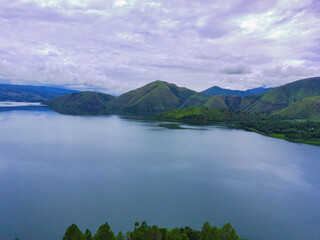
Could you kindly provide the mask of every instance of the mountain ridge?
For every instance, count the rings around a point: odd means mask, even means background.
[[[132,90],[123,94],[111,101],[108,105],[112,111],[132,112],[149,113],[156,113],[161,112],[168,111],[180,108],[183,104],[187,103],[187,100],[191,98],[196,102],[204,103],[205,99],[200,99],[203,95],[200,95],[195,91],[183,87],[179,87],[174,84],[163,81],[157,80],[134,90]],[[197,99],[198,95],[199,99]]]
[[[291,105],[286,108],[272,114],[274,116],[279,117],[283,119],[320,119],[320,96],[313,96],[315,97],[311,97],[305,98]]]
[[[261,94],[273,88],[268,88],[260,87],[251,89],[243,90],[235,90],[222,88],[217,86],[214,86],[200,92],[201,93],[205,95],[212,96],[219,95],[223,95],[227,96],[232,95],[243,97],[252,95]]]
[[[48,102],[52,105],[63,106],[70,108],[74,106],[83,110],[92,111],[94,104],[98,105],[97,109],[101,110],[100,113],[126,113],[144,115],[151,115],[178,109],[183,109],[191,107],[197,107],[202,106],[221,110],[226,109],[238,111],[263,113],[264,114],[269,114],[280,111],[299,101],[309,97],[320,96],[320,77],[299,80],[271,89],[261,94],[242,97],[234,95],[222,95],[208,96],[183,87],[179,87],[175,84],[157,80],[141,87],[124,93],[116,98],[110,95],[99,95],[103,93],[91,92],[95,95],[96,101],[85,96],[78,101],[76,100],[71,104],[68,98],[57,98]]]
[[[254,98],[256,97],[255,101],[251,102],[247,104],[242,104],[240,110],[246,111],[250,111],[262,113],[268,113],[275,112],[281,110],[298,101],[308,97],[320,96],[320,77],[313,77],[315,78],[310,78],[298,80],[272,89],[260,95],[248,96],[247,99]]]

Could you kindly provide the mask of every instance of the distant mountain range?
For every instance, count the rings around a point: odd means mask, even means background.
[[[260,114],[271,114],[280,118],[314,118],[319,116],[319,98],[315,97],[320,95],[320,77],[306,79],[300,80],[271,89],[261,88],[253,89],[245,91],[236,91],[214,87],[210,90],[217,90],[214,94],[218,91],[230,92],[232,95],[207,95],[182,87],[162,81],[156,81],[134,90],[125,93],[117,97],[97,92],[74,92],[70,90],[46,87],[40,87],[9,85],[0,84],[0,92],[1,100],[35,101],[40,101],[43,99],[44,103],[54,110],[62,113],[73,114],[93,114],[126,113],[144,115],[153,115],[173,110],[190,108],[191,107],[203,107],[221,110],[228,110],[259,113]],[[233,93],[243,92],[250,92],[250,96],[240,96]],[[260,93],[256,95],[251,95],[254,93]],[[56,98],[55,95],[61,95]],[[49,100],[47,101],[48,98],[54,98]]]
[[[233,90],[221,88],[217,86],[215,86],[201,92],[202,94],[211,96],[220,95],[226,95],[224,96],[233,95],[243,97],[253,95],[261,94],[273,88],[266,88],[262,87],[250,89],[244,91],[238,90]]]
[[[142,87],[125,93],[116,98],[107,94],[108,98],[106,101],[98,103],[101,109],[100,113],[125,113],[147,115],[159,113],[176,109],[184,108],[192,106],[200,106],[204,104],[209,97],[186,88],[177,87],[176,85],[161,81],[154,81]],[[59,97],[45,103],[54,110],[61,112],[62,110],[68,108],[70,111],[70,106],[76,106],[77,104],[78,109],[84,109],[88,106],[92,106],[97,104],[95,99],[102,93],[91,92],[92,97],[82,101],[83,97],[82,98],[83,93],[77,93]],[[95,112],[89,111],[82,113],[86,114],[95,114]],[[97,96],[94,99],[93,95]]]
[[[5,84],[0,84],[0,101],[4,101],[27,102],[43,102],[61,95],[66,94],[72,93],[77,91],[70,90],[59,88],[40,86],[19,85]]]
[[[290,106],[308,97],[320,96],[320,77],[312,78],[300,80],[271,89],[261,94],[242,97],[234,95],[217,95],[211,96],[202,94],[186,88],[176,86],[176,85],[161,81],[156,81],[134,90],[125,93],[116,98],[110,95],[96,92],[89,92],[73,93],[56,98],[45,103],[50,107],[57,111],[62,112],[68,110],[69,113],[76,112],[79,114],[126,113],[147,115],[148,114],[152,115],[173,110],[202,106],[215,109],[263,113],[267,114],[279,111],[291,106],[291,110],[301,105]],[[311,108],[310,112],[317,110],[311,107],[310,101],[317,101],[314,99],[310,99],[308,104],[304,104],[304,108]]]

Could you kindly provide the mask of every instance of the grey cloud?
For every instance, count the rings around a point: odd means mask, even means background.
[[[248,74],[252,72],[251,68],[247,67],[249,66],[239,65],[234,66],[226,67],[220,70],[220,73],[235,75]]]
[[[297,78],[302,77],[313,76],[313,75],[315,72],[309,69],[302,67],[287,66],[279,65],[281,66],[276,66],[273,68],[263,70],[262,73],[264,76],[276,78],[287,77],[295,77]]]
[[[230,32],[231,30],[221,22],[217,21],[213,21],[213,22],[208,23],[204,26],[199,29],[199,33],[202,34],[200,35],[206,38],[212,38],[210,39],[220,38]]]
[[[13,0],[3,0],[0,9],[0,77],[21,83],[52,85],[64,85],[69,87],[97,89],[118,94],[157,79],[168,81],[197,90],[202,90],[213,85],[243,89],[268,84],[282,83],[282,78],[294,79],[299,71],[317,74],[316,57],[316,39],[320,32],[315,27],[305,31],[305,26],[309,23],[320,22],[313,12],[300,18],[294,14],[296,9],[293,5],[283,9],[274,8],[280,0],[264,1],[235,0],[225,1],[221,0],[177,1],[156,0],[151,2],[146,0],[128,1],[127,5],[120,7],[113,7],[113,1],[93,0],[82,6],[74,5],[70,2],[60,2],[60,7],[48,6],[41,6],[34,0],[28,2]],[[271,23],[279,22],[276,28],[270,28],[261,33],[262,26],[258,26],[257,32],[247,33],[241,27],[242,18],[263,14],[270,10],[274,12]],[[282,37],[281,32],[300,32],[305,34],[286,34],[281,39],[267,37],[276,29]],[[293,68],[298,70],[273,70],[282,63],[286,65],[298,62]],[[292,19],[300,24],[305,20],[305,25],[291,24]],[[298,61],[309,57],[307,63]],[[301,7],[312,7],[306,4]],[[312,50],[310,54],[304,53]]]

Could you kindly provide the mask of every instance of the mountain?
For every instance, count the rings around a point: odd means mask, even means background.
[[[79,110],[93,114],[106,112],[111,113],[126,113],[146,115],[153,114],[179,109],[201,106],[217,109],[226,109],[238,111],[265,113],[270,113],[279,111],[287,107],[308,97],[320,96],[320,77],[301,80],[277,87],[261,94],[242,97],[233,95],[221,95],[209,96],[162,81],[156,81],[134,90],[125,93],[116,98],[110,95],[93,92],[86,92],[75,94],[69,94],[45,103],[51,106],[59,107],[59,111],[63,111],[63,108],[68,110],[69,113],[74,107],[77,114]],[[254,91],[258,92],[262,89],[257,89]]]
[[[218,95],[210,97],[204,105],[204,106],[213,108],[222,109],[229,109],[245,111],[249,112],[268,113],[279,111],[305,98],[315,96],[320,96],[320,76],[315,78],[311,78],[300,80],[287,84],[271,89],[261,94],[242,97],[232,96],[226,96]]]
[[[206,107],[217,109],[225,109],[238,110],[242,100],[243,99],[239,96],[231,95],[227,96],[221,95],[216,95],[209,98],[204,105]]]
[[[223,122],[227,121],[228,122],[248,120],[260,120],[265,118],[266,116],[255,113],[244,112],[240,111],[236,111],[225,109],[216,109],[205,107],[190,107],[192,108],[174,110],[157,115],[157,118],[162,119],[180,121],[206,122]]]
[[[248,92],[253,94],[248,94],[248,96],[251,95],[256,95],[261,94],[272,89],[273,88],[269,88],[259,87],[257,88],[249,89],[244,92]]]
[[[68,114],[81,114],[79,115],[88,114],[99,114],[106,113],[107,109],[107,103],[116,98],[108,94],[99,93],[99,92],[86,91],[84,92],[66,94],[45,102],[43,103],[50,108],[58,112]]]
[[[300,80],[277,87],[270,90],[260,95],[252,96],[245,97],[240,106],[240,110],[254,112],[265,113],[269,113],[281,110],[296,102],[308,97],[320,96],[320,77],[314,77],[316,78],[311,78]]]
[[[121,95],[117,98],[109,102],[108,105],[112,111],[117,112],[126,112],[140,114],[145,114],[158,113],[191,106],[199,106],[204,104],[207,99],[207,97],[192,90],[185,88],[177,87],[176,85],[172,84],[162,81],[155,81],[135,90],[130,91]]]
[[[4,84],[0,84],[0,101],[4,101],[27,102],[43,102],[65,94],[76,92],[76,91],[58,88],[41,86],[18,85]]]
[[[320,119],[320,96],[315,96],[317,97],[312,97],[306,98],[297,102],[282,110],[273,114],[273,116],[275,116],[279,117],[283,119]]]
[[[233,95],[242,97],[259,94],[266,92],[272,88],[265,88],[261,87],[252,89],[249,89],[245,91],[237,90],[233,90],[221,88],[217,86],[215,86],[201,92],[202,94],[211,96],[220,95],[226,95],[224,96]]]

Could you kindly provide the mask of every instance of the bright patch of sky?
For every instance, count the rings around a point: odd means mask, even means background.
[[[19,0],[0,0],[0,81],[21,84],[54,85],[80,89],[95,89],[114,94],[119,94],[155,80],[161,80],[170,82],[199,91],[215,85],[237,89],[244,89],[262,86],[276,86],[303,78],[320,76],[320,3],[316,0],[255,0],[204,0],[198,1],[184,0],[180,1],[164,0]]]

